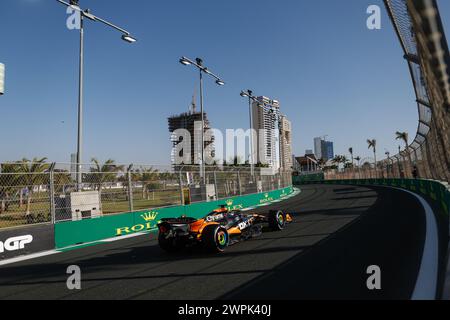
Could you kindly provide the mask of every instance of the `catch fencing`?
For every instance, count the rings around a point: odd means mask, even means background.
[[[449,49],[436,0],[425,1],[421,0],[414,1],[404,0],[385,0],[386,7],[393,23],[403,49],[413,82],[419,114],[419,120],[417,134],[413,142],[408,145],[404,150],[400,149],[398,154],[394,155],[387,154],[387,158],[377,163],[367,162],[359,166],[351,166],[344,170],[327,172],[327,179],[353,179],[384,178],[413,178],[432,179],[450,183],[450,58]]]
[[[267,171],[269,169],[257,168],[252,176],[249,166],[215,166],[206,168],[204,177],[202,177],[198,166],[186,166],[175,168],[167,166],[131,165],[124,166],[112,163],[85,165],[81,166],[82,176],[82,184],[77,183],[76,169],[69,164],[52,164],[44,162],[22,162],[14,163],[0,164],[0,229],[19,226],[46,223],[54,223],[95,218],[101,216],[201,202],[219,200],[231,197],[278,190],[292,185],[292,172]]]

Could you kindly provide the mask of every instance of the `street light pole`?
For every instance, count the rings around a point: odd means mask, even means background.
[[[201,156],[200,173],[202,180],[203,185],[206,183],[205,170],[204,152],[205,148],[204,143],[205,143],[204,134],[205,124],[204,113],[203,80],[203,74],[206,74],[216,79],[216,84],[220,86],[225,85],[225,82],[218,76],[211,72],[208,68],[203,65],[203,60],[200,58],[196,58],[195,61],[183,56],[179,61],[182,64],[186,66],[191,65],[195,66],[199,69],[200,77],[200,94],[201,116],[202,127],[201,138]]]
[[[82,191],[82,164],[83,124],[84,78],[84,19],[87,18],[92,21],[102,23],[122,33],[122,40],[132,44],[138,40],[131,36],[129,32],[103,19],[92,14],[89,9],[83,10],[79,7],[78,0],[72,0],[68,3],[62,0],[55,0],[58,2],[78,12],[80,16],[80,30],[79,75],[79,84],[78,107],[78,122],[77,145],[77,161],[76,168],[77,190]]]
[[[84,80],[84,17],[81,13],[80,18],[80,42],[79,65],[79,85],[78,108],[78,124],[77,147],[77,190],[82,192],[82,155],[83,121],[83,113],[84,83],[83,78]]]
[[[202,124],[201,133],[201,168],[200,166],[201,177],[204,185],[206,182],[206,173],[204,157],[205,143],[204,135],[205,127],[204,110],[204,106],[203,85],[203,72],[200,68],[199,74],[200,72],[200,97],[201,119],[201,126]],[[197,59],[197,62],[199,62],[199,59]]]
[[[249,96],[249,111],[250,131],[250,156],[249,161],[250,159],[251,172],[251,176],[253,180],[255,173],[254,148],[254,136],[253,119],[252,104],[252,100]],[[250,89],[249,92],[250,93],[251,93]]]
[[[249,161],[251,168],[251,176],[253,180],[255,173],[255,165],[254,138],[253,117],[252,106],[252,102],[258,102],[257,98],[253,95],[253,91],[252,90],[248,90],[246,91],[242,91],[240,95],[245,98],[246,97],[248,97],[249,107],[250,132],[250,152]]]

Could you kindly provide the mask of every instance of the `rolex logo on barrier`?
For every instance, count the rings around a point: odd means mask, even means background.
[[[270,202],[274,200],[272,197],[271,198],[269,193],[265,193],[264,195],[264,199],[262,199],[260,200],[260,204],[264,204]]]
[[[232,199],[230,199],[225,201],[228,210],[239,210],[243,209],[244,206],[241,204],[234,205],[234,200]]]
[[[145,213],[142,215],[141,216],[146,222],[155,221],[158,215],[158,213],[154,211],[149,212]]]
[[[157,227],[156,226],[153,222],[157,220],[159,213],[155,211],[144,212],[140,217],[146,222],[144,223],[135,225],[131,227],[125,227],[116,229],[116,236],[120,236],[141,232],[149,232],[155,229]]]

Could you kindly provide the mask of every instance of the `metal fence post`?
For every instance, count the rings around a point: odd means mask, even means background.
[[[54,169],[56,165],[56,163],[52,163],[49,170],[49,177],[50,195],[50,205],[51,223],[55,225],[56,217],[55,198],[55,194],[54,175]]]
[[[134,211],[133,194],[132,179],[131,174],[132,176],[132,170],[133,164],[131,164],[128,168],[127,172],[128,184],[128,196],[129,208],[130,212],[132,212]]]
[[[180,197],[180,201],[181,205],[184,205],[185,203],[184,199],[183,186],[182,172],[182,168],[180,168],[179,171],[179,187]]]
[[[215,190],[216,200],[219,200],[219,192],[217,182],[217,174],[215,169],[213,173],[214,182]]]
[[[238,185],[239,195],[242,195],[242,188],[241,181],[240,170],[238,170],[237,173],[238,181]]]

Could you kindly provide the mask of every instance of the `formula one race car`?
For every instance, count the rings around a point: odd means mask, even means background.
[[[288,223],[293,221],[290,215],[286,214],[281,211],[270,211],[268,216],[253,214],[246,214],[240,211],[230,211],[223,206],[219,209],[212,212],[202,219],[189,218],[187,217],[162,219],[158,226],[159,230],[159,234],[158,238],[160,247],[167,252],[174,252],[186,247],[201,246],[208,252],[215,253],[223,252],[227,247],[246,240],[260,236],[266,228],[276,231],[280,231],[284,229]]]

